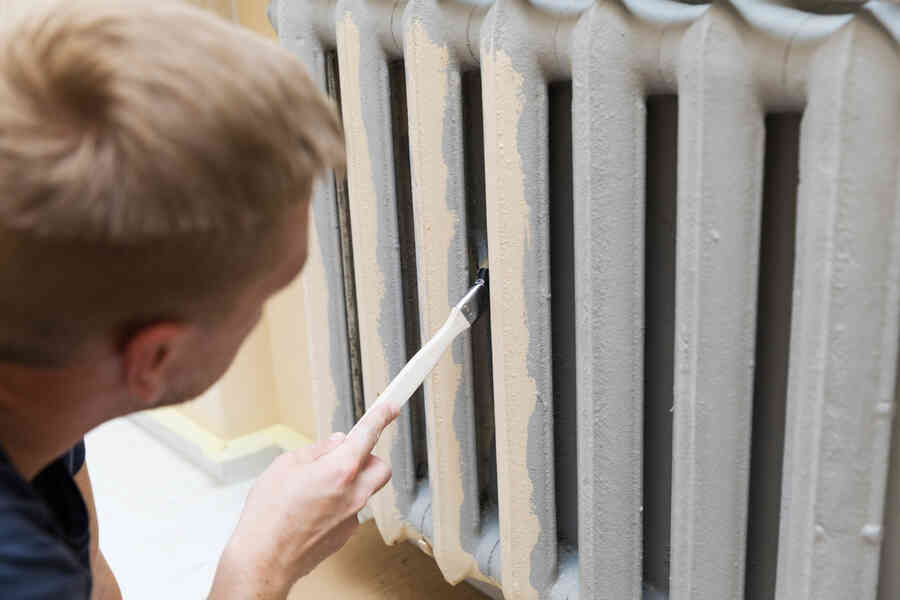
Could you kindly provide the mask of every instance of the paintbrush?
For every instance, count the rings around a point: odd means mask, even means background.
[[[459,335],[470,328],[484,311],[488,310],[488,268],[480,268],[474,284],[451,311],[449,316],[443,325],[431,339],[411,358],[372,405],[367,409],[367,413],[386,403],[390,404],[393,414],[397,414],[435,366],[446,350]]]

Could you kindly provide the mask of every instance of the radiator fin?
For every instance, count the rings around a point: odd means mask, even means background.
[[[658,95],[647,98],[646,139],[646,217],[644,309],[644,409],[642,523],[643,527],[643,580],[646,587],[661,591],[669,591],[671,511],[674,349],[675,295],[675,248],[677,209],[676,195],[677,175],[678,100],[676,95]]]
[[[801,113],[785,113],[766,116],[766,138],[758,293],[750,483],[748,507],[745,599],[750,600],[767,600],[774,597],[777,557],[784,440],[788,355],[789,357],[798,175],[799,136]]]
[[[572,82],[553,83],[548,89],[549,221],[550,236],[551,302],[551,315],[552,323],[554,460],[557,537],[561,552],[577,557],[578,541],[578,500],[577,421],[575,363],[576,350],[575,329],[574,262],[572,172]]]
[[[409,142],[405,64],[398,60],[389,64],[390,95],[395,186],[398,244],[403,305],[406,360],[410,360],[421,347],[418,280],[416,261],[416,245],[414,233],[412,190]],[[427,479],[428,473],[425,415],[423,388],[419,387],[408,401],[411,426],[411,442],[414,474],[417,480]]]
[[[347,356],[351,386],[353,417],[354,422],[358,420],[366,410],[362,389],[362,370],[359,343],[358,318],[352,243],[352,231],[346,174],[335,174],[333,178],[339,231],[338,241],[340,245],[341,267],[345,313],[347,344]],[[326,90],[335,103],[338,111],[341,112],[341,100],[337,53],[334,49],[325,53]]]

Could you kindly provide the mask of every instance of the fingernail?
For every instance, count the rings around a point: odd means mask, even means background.
[[[345,436],[345,434],[341,432],[335,432],[330,435],[329,439],[333,441],[337,441],[343,439]]]

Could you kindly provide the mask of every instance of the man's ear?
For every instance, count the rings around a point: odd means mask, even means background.
[[[124,373],[129,391],[147,407],[154,406],[164,392],[173,361],[186,342],[190,331],[190,325],[174,322],[161,322],[145,326],[135,332],[126,342],[122,353]]]

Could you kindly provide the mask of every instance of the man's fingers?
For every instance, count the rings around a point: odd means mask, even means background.
[[[346,437],[342,432],[334,432],[330,437],[305,447],[297,449],[294,453],[297,459],[304,463],[309,463],[314,461],[338,447],[343,442]]]
[[[337,464],[361,466],[371,454],[383,430],[395,419],[396,415],[388,404],[384,403],[367,411],[352,429],[342,444],[330,454],[329,459],[333,459]]]
[[[391,478],[392,471],[390,466],[384,461],[373,455],[369,455],[361,467],[357,482],[357,486],[366,496],[365,500],[385,486]]]

